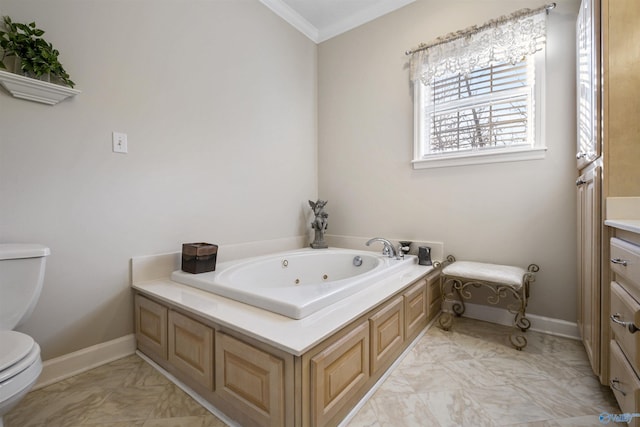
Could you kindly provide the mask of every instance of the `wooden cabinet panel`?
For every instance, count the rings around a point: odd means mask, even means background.
[[[635,289],[634,293],[640,290],[640,246],[627,242],[618,238],[612,238],[610,252],[611,264],[610,262],[611,269],[615,274],[625,277]]]
[[[426,278],[427,296],[427,322],[434,318],[441,310],[442,301],[441,299],[440,276],[439,270],[436,272],[431,274]]]
[[[426,281],[422,279],[412,286],[403,294],[405,307],[405,327],[406,339],[409,339],[422,330],[427,325],[427,306]]]
[[[578,235],[578,279],[579,283],[578,292],[578,327],[593,370],[596,375],[600,375],[600,301],[601,292],[600,269],[600,197],[601,168],[597,165],[592,167],[578,179],[577,195],[578,213],[577,219]]]
[[[208,389],[213,390],[213,382],[214,362],[213,358],[214,340],[214,333],[213,329],[174,311],[170,311],[168,321],[168,360],[178,369]]]
[[[628,362],[615,340],[610,340],[610,385],[617,400],[622,413],[632,414],[640,412],[640,382]],[[640,427],[640,418],[634,417],[629,424],[631,426]]]
[[[638,196],[640,192],[640,144],[637,139],[640,132],[640,78],[638,71],[640,64],[640,33],[637,29],[640,18],[640,3],[636,0],[602,0],[603,18],[603,72],[604,138],[603,142],[606,174],[604,182],[606,196]]]
[[[632,365],[635,370],[640,373],[640,362],[640,333],[634,333],[630,332],[627,325],[631,323],[634,325],[640,325],[640,304],[618,283],[612,281],[611,286],[610,312],[611,314],[610,322],[612,334],[612,339],[615,339],[623,350],[626,357]],[[618,322],[626,323],[624,325]]]
[[[365,385],[369,377],[369,323],[365,321],[311,359],[311,421],[314,426],[324,425],[346,404],[350,397],[358,392],[361,387]]]
[[[216,392],[224,399],[236,405],[241,404],[244,411],[249,413],[249,417],[256,421],[259,425],[268,426],[280,426],[285,424],[285,403],[284,360],[250,345],[222,332],[216,331],[216,359],[217,369],[215,373],[215,384]]]
[[[136,293],[134,301],[135,309],[135,326],[137,345],[143,352],[155,354],[165,360],[167,359],[167,323],[168,309],[157,303]]]
[[[403,349],[404,337],[404,307],[403,298],[399,296],[387,304],[380,310],[371,316],[369,320],[371,335],[371,373],[372,375],[379,370],[383,370],[390,366]]]

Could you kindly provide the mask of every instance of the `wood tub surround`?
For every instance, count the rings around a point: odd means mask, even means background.
[[[135,301],[135,324],[138,349],[232,419],[244,426],[316,426],[337,425],[350,412],[439,311],[440,307],[431,303],[439,300],[439,270],[429,269],[335,331],[300,353],[285,350],[199,313],[192,311],[136,286]],[[282,322],[303,322],[290,319],[279,316]]]

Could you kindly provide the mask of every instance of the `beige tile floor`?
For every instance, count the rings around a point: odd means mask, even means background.
[[[527,333],[529,344],[522,352],[516,351],[508,343],[505,333],[510,328],[468,319],[458,319],[450,332],[431,327],[349,423],[349,427],[380,426],[600,426],[599,414],[606,412],[618,415],[620,411],[609,389],[600,385],[592,373],[582,344],[578,341],[532,332]],[[226,425],[207,411],[138,356],[130,356],[30,393],[23,401],[5,417],[5,427],[74,427],[78,426],[123,427],[215,427]]]
[[[520,352],[510,346],[507,335],[512,328],[474,320],[462,318],[455,320],[451,331],[447,332],[433,326],[422,338],[351,421],[348,427],[379,426],[515,426],[543,427],[560,426],[603,426],[598,417],[603,412],[619,414],[620,410],[610,389],[602,386],[592,372],[582,342],[534,332],[527,332],[528,346]]]

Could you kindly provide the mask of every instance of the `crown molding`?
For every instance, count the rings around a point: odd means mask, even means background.
[[[317,44],[327,40],[353,29],[414,2],[416,0],[385,0],[376,2],[371,6],[330,25],[319,29],[319,35]]]
[[[319,30],[294,10],[281,0],[260,0],[260,2],[295,28],[301,32],[315,43],[319,43]]]
[[[318,44],[380,17],[407,5],[414,2],[416,0],[381,0],[376,2],[366,9],[361,10],[357,13],[348,15],[343,19],[331,25],[322,28],[318,28],[312,24],[297,12],[281,0],[260,0],[264,5],[305,35],[315,43]]]

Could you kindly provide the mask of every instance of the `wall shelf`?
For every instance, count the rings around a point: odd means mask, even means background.
[[[0,70],[0,83],[10,94],[16,98],[23,99],[50,105],[54,105],[67,98],[82,93],[79,90],[26,77]]]

